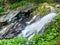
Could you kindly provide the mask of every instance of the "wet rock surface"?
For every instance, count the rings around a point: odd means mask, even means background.
[[[24,12],[20,11],[15,11],[13,14],[11,11],[6,15],[2,16],[0,19],[0,39],[7,39],[15,37],[20,33],[21,33],[21,32],[27,25],[25,22],[29,21],[32,17],[31,14],[31,7],[29,7],[27,11],[26,9],[26,13],[24,9]]]
[[[30,14],[34,11],[30,11],[32,10],[30,6],[27,7],[29,8],[25,8],[24,11],[16,11],[13,13],[11,12],[7,15],[2,16],[0,20],[1,23],[0,28],[0,39],[6,39],[13,38],[17,36],[20,37],[18,36],[22,36],[29,40],[33,37],[35,33],[39,33],[39,34],[43,32],[44,32],[45,25],[51,22],[56,15],[55,9],[52,7],[50,7],[51,11],[50,13],[41,18],[40,19],[40,15],[38,18],[38,16],[40,13],[33,16]],[[25,11],[25,9],[26,9],[26,10]]]

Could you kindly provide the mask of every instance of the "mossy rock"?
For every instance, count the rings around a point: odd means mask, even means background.
[[[36,15],[39,14],[39,16],[43,16],[49,13],[50,11],[50,7],[45,6],[47,5],[41,4],[40,4],[32,14],[32,15]]]

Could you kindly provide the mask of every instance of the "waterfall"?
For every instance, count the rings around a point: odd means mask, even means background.
[[[27,38],[29,40],[34,36],[35,32],[37,33],[41,33],[45,30],[43,30],[45,25],[52,21],[55,16],[56,16],[56,12],[55,12],[54,8],[51,8],[51,12],[37,21],[27,26],[26,27],[22,32],[20,35],[17,36],[22,36]],[[33,19],[32,18],[32,20],[33,20]],[[30,20],[30,22],[31,22],[31,21]]]
[[[36,15],[34,16],[33,17],[29,22],[26,22],[26,24],[30,24],[38,17]]]
[[[39,33],[42,34],[42,32],[44,32],[44,31],[46,24],[50,23],[56,15],[55,9],[53,7],[51,7],[51,12],[43,17],[41,18],[38,16],[40,13],[37,14],[38,14],[32,17],[32,19],[31,20],[28,18],[25,17],[25,15],[22,15],[23,13],[21,14],[21,13],[18,14],[18,13],[15,13],[13,14],[13,13],[11,14],[11,12],[8,15],[3,16],[0,20],[1,22],[5,23],[7,21],[8,24],[7,25],[2,25],[2,26],[0,30],[2,30],[0,31],[0,37],[2,37],[0,39],[3,38],[4,39],[4,38],[11,38],[11,37],[15,37],[18,36],[19,37],[19,36],[22,36],[29,40],[35,35],[35,33]],[[13,17],[12,15],[14,15]],[[18,19],[18,18],[20,18]],[[11,15],[10,15],[11,14]],[[28,14],[29,15],[29,14]],[[23,18],[24,17],[24,18]],[[6,34],[6,35],[5,35]]]

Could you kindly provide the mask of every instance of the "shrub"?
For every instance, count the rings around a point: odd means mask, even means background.
[[[3,12],[4,12],[4,11],[3,7],[0,7],[0,13]]]
[[[11,4],[12,4],[16,2],[23,1],[21,0],[7,0],[5,1]]]
[[[4,38],[4,40],[0,40],[0,45],[25,45],[26,41],[26,39],[22,37],[18,38],[10,39],[5,40]]]
[[[14,9],[21,6],[29,4],[25,1],[20,1],[22,2],[15,3],[10,6],[10,9]]]
[[[40,3],[48,2],[49,3],[53,2],[53,0],[31,0],[33,1],[29,0],[24,0],[28,2]]]

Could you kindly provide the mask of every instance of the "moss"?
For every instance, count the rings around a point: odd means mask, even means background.
[[[26,5],[29,3],[25,1],[20,1],[22,2],[15,3],[11,5],[10,5],[9,9],[14,9],[21,6]]]
[[[49,13],[50,12],[50,8],[45,7],[45,5],[44,4],[40,4],[32,14],[33,15],[37,15],[38,13],[39,16],[43,16]]]
[[[60,12],[60,8],[55,8],[57,13],[59,13]]]

